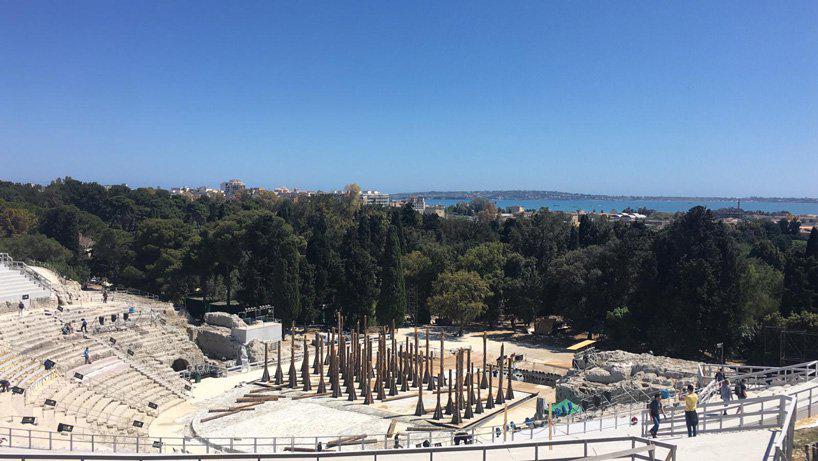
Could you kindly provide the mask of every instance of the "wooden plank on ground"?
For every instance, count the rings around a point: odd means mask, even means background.
[[[391,420],[390,423],[387,433],[387,438],[391,439],[394,435],[394,432],[396,428],[397,424],[397,420]]]
[[[596,340],[585,340],[568,347],[567,350],[573,351],[577,351],[589,346],[597,342]]]

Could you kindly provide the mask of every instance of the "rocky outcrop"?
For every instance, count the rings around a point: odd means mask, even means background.
[[[206,325],[195,327],[189,327],[189,333],[191,338],[207,357],[218,360],[231,360],[238,357],[239,345],[232,340],[229,328]]]
[[[230,314],[223,312],[207,312],[204,316],[204,322],[209,325],[220,327],[224,327],[230,329],[238,327],[247,327],[246,323],[241,318],[234,314]]]
[[[559,380],[556,385],[556,400],[568,399],[576,403],[585,403],[585,407],[594,406],[595,402],[627,403],[634,401],[646,401],[654,394],[664,389],[673,389],[696,383],[698,372],[698,362],[695,362],[648,354],[635,354],[622,351],[596,351],[588,353],[587,365],[585,353],[578,353],[575,358],[575,368],[567,375]]]

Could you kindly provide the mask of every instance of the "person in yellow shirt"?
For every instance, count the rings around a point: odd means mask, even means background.
[[[697,434],[698,416],[696,410],[698,403],[698,395],[694,392],[694,388],[692,384],[687,385],[687,394],[684,399],[685,405],[685,420],[689,438],[690,437],[695,437]]]

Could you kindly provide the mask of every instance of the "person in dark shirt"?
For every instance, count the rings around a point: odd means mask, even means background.
[[[660,421],[660,415],[665,416],[661,400],[661,395],[657,393],[652,401],[648,404],[650,417],[653,423],[653,427],[649,431],[653,438],[656,438],[659,429]]]
[[[724,381],[726,377],[724,372],[724,368],[720,368],[719,371],[717,371],[715,375],[715,379],[719,384],[720,385],[722,381]]]

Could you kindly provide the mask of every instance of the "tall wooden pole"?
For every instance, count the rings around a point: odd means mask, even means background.
[[[512,384],[513,380],[512,371],[512,359],[510,356],[508,359],[508,373],[506,397],[507,400],[513,400],[514,396]]]
[[[277,385],[283,385],[283,372],[281,360],[281,354],[282,342],[280,339],[277,343],[277,366],[276,371],[274,375],[274,383]]]
[[[319,380],[317,390],[317,394],[322,394],[326,393],[326,385],[324,377],[323,345],[323,337],[319,334],[316,338],[318,342],[318,352],[317,356],[321,358],[318,362],[318,372]]]
[[[306,392],[312,390],[310,374],[309,351],[309,347],[307,341],[307,336],[306,333],[303,337],[303,351],[302,374],[302,390]]]
[[[497,396],[495,399],[494,403],[498,405],[503,404],[505,401],[503,387],[504,361],[505,361],[504,350],[504,343],[501,347],[501,355],[498,359],[498,387]]]
[[[487,339],[486,332],[483,332],[483,360],[482,358],[483,369],[482,378],[480,384],[480,389],[487,389],[487,378],[486,374],[487,366]]]
[[[270,375],[268,367],[268,344],[265,340],[264,345],[264,368],[262,376],[261,381],[267,383],[270,381]]]
[[[291,335],[291,356],[289,372],[289,387],[293,389],[297,387],[297,376],[296,369],[294,363],[294,346],[295,342],[294,329],[294,322],[293,325],[293,331]]]
[[[493,409],[495,405],[492,393],[493,374],[491,370],[491,365],[489,365],[488,380],[488,393],[485,408],[488,409]]]

